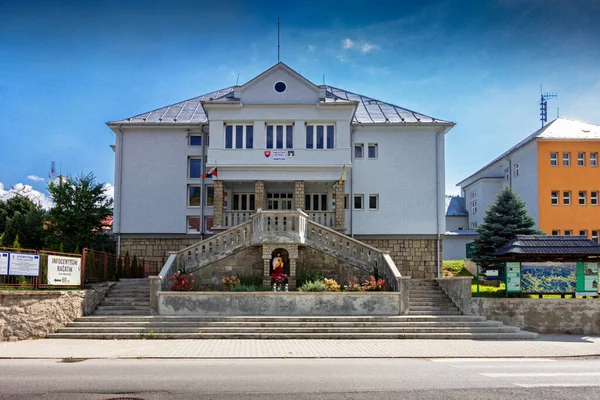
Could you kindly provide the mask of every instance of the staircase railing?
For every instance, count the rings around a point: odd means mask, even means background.
[[[274,211],[265,211],[259,210],[250,220],[171,254],[160,274],[162,290],[168,290],[169,286],[168,277],[172,276],[177,270],[182,270],[188,273],[193,272],[230,255],[241,249],[254,245],[260,245],[264,243],[300,243],[324,252],[370,273],[376,268],[380,276],[385,278],[392,291],[398,291],[400,274],[389,254],[313,221],[309,215],[300,210]]]

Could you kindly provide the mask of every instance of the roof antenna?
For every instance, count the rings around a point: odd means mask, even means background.
[[[325,85],[325,74],[323,74],[323,85]]]
[[[278,39],[277,53],[278,59],[278,64],[280,61],[280,20],[278,16],[278,35],[277,39]]]
[[[547,122],[547,100],[549,99],[556,98],[558,94],[554,93],[543,93],[542,86],[542,84],[540,84],[540,90],[541,94],[540,103],[540,112],[542,127],[543,128],[545,123]]]
[[[240,73],[238,73],[237,76],[236,82],[236,86],[238,86]]]
[[[557,118],[560,118],[559,107],[557,107]]]

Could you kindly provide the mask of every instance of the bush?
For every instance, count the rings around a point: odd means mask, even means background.
[[[222,278],[221,282],[223,286],[224,286],[226,290],[231,290],[232,288],[240,285],[240,281],[237,277],[231,276],[233,277],[226,277]]]
[[[380,279],[376,280],[374,276],[370,276],[370,278],[364,282],[363,286],[365,291],[387,291],[387,286],[386,282],[382,279]]]
[[[319,280],[321,281],[313,281],[305,282],[298,290],[302,292],[324,292],[328,290],[328,288],[324,280]]]
[[[230,290],[232,292],[248,292],[265,291],[269,291],[269,288],[265,287],[261,285],[246,285],[243,284],[232,287]]]
[[[168,279],[173,282],[170,287],[170,291],[193,291],[194,281],[192,278],[192,274],[186,275],[180,272],[176,272],[173,276]]]
[[[296,283],[297,281],[297,287],[302,287],[305,283],[309,282],[324,281],[324,275],[322,271],[316,270],[301,270],[297,272]]]
[[[340,291],[340,286],[335,280],[331,279],[324,279],[324,282],[327,288],[327,291],[338,292]]]
[[[238,275],[238,278],[241,286],[256,286],[258,287],[262,286],[262,276],[250,275]]]
[[[363,289],[359,283],[359,281],[357,277],[349,277],[348,280],[348,285],[343,288],[344,291],[351,291],[358,292],[363,291]]]

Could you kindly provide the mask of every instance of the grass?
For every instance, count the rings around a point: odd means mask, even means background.
[[[474,276],[465,268],[465,264],[464,260],[447,260],[443,262],[443,276],[447,277],[458,276]]]

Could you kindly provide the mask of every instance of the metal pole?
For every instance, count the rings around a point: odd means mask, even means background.
[[[477,275],[476,280],[477,278],[477,297],[480,297],[480,274],[479,265],[477,264],[476,263],[477,267],[477,272],[476,270]]]

